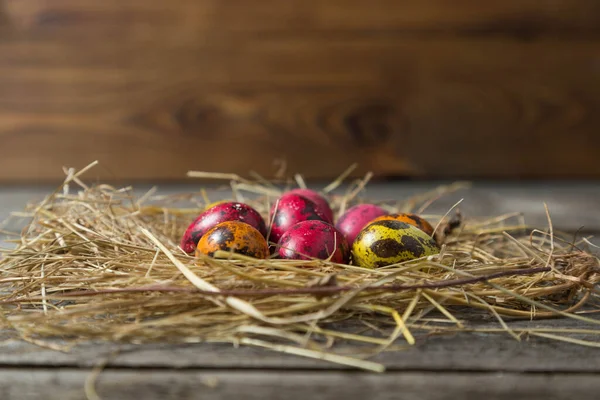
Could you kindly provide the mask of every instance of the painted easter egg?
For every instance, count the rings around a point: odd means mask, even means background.
[[[375,268],[432,255],[439,253],[440,249],[434,240],[423,231],[410,224],[394,220],[382,220],[372,222],[365,226],[356,238],[352,247],[352,258],[354,265],[367,268]]]
[[[410,224],[420,229],[426,233],[430,236],[434,233],[434,229],[430,223],[421,217],[416,214],[410,213],[399,213],[395,214],[389,214],[378,217],[373,221],[388,220],[394,220]]]
[[[343,263],[345,264],[349,262],[350,250],[348,243],[343,234],[330,224],[326,222],[318,220],[307,220],[296,224],[283,234],[278,244],[279,248],[278,253],[281,258],[288,259],[303,259],[305,260],[314,258],[323,259],[328,259],[335,263]]]
[[[258,230],[263,236],[267,236],[267,229],[263,218],[255,209],[246,204],[238,202],[224,202],[215,205],[201,213],[188,227],[182,237],[180,244],[181,248],[188,254],[193,253],[200,238],[210,229],[220,223],[227,221],[239,221],[247,223]]]
[[[348,209],[338,220],[335,227],[345,236],[350,246],[352,245],[356,237],[365,226],[379,216],[386,215],[387,213],[384,209],[376,205],[370,204],[359,204]]]
[[[268,245],[266,240],[262,233],[252,226],[244,222],[238,221],[226,221],[216,225],[208,230],[200,239],[196,248],[196,256],[201,254],[210,256],[212,257],[217,250],[229,251],[260,259],[264,259],[268,257],[269,253]]]
[[[286,231],[299,222],[310,220],[314,220],[327,221],[327,217],[318,206],[314,202],[303,196],[291,193],[281,196],[273,205],[270,211],[270,216],[269,220],[272,221],[269,240],[274,243],[278,243],[281,237]]]
[[[334,219],[333,212],[327,199],[322,195],[314,190],[308,189],[296,188],[285,193],[288,194],[296,194],[305,197],[314,202],[317,206],[319,210],[325,217],[325,222],[333,223]]]

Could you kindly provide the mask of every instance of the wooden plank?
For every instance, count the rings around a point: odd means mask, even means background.
[[[265,372],[213,371],[164,371],[156,370],[120,371],[108,370],[102,373],[97,383],[97,392],[101,399],[118,399],[141,398],[149,400],[171,398],[184,399],[297,399],[316,398],[320,399],[367,398],[378,400],[403,398],[404,399],[435,400],[452,398],[465,399],[483,398],[497,400],[509,400],[517,398],[532,400],[585,399],[595,399],[600,388],[600,382],[595,374],[568,375],[560,374],[540,375],[463,373],[459,374],[448,374],[413,372],[380,375],[372,374],[321,373],[298,373],[274,371]],[[5,369],[0,371],[0,393],[3,399],[52,399],[71,400],[84,398],[83,387],[90,371],[72,370],[51,370]]]
[[[397,2],[393,0],[371,2],[300,0],[285,2],[270,0],[251,5],[241,0],[149,1],[8,0],[0,14],[0,156],[2,181],[48,181],[60,178],[62,164],[81,166],[97,158],[105,162],[102,179],[180,179],[188,169],[206,169],[244,173],[250,168],[271,176],[275,160],[286,159],[291,171],[304,173],[308,177],[332,178],[354,161],[360,164],[357,176],[371,169],[380,176],[560,177],[600,177],[595,149],[599,148],[600,82],[598,75],[600,4],[593,0],[540,2],[527,0]]]
[[[368,31],[372,32],[393,30],[411,33],[439,33],[454,32],[479,35],[496,33],[523,36],[543,34],[579,35],[586,36],[599,30],[600,8],[595,0],[556,0],[550,3],[531,0],[490,0],[483,3],[476,0],[464,0],[449,2],[441,0],[410,1],[376,0],[367,4],[359,0],[320,1],[316,0],[292,0],[288,1],[266,0],[251,5],[243,0],[180,0],[176,2],[133,0],[125,3],[117,0],[98,2],[75,0],[6,0],[7,10],[16,27],[54,34],[72,35],[73,31],[83,35],[95,35],[99,32],[113,36],[143,38],[143,34],[148,32],[147,24],[151,23],[153,33],[179,40],[201,32],[240,32],[249,33],[303,31]]]
[[[62,164],[82,166],[97,158],[104,163],[101,179],[179,179],[190,169],[246,173],[250,168],[271,177],[277,159],[287,160],[290,171],[303,173],[309,178],[333,178],[354,161],[360,163],[356,175],[372,170],[379,176],[450,177],[599,177],[600,169],[596,155],[600,140],[596,134],[600,121],[600,81],[596,65],[600,41],[547,40],[525,43],[500,40],[452,39],[412,40],[393,36],[388,38],[362,38],[354,40],[326,40],[295,37],[170,47],[159,42],[150,46],[89,42],[53,42],[49,44],[0,42],[0,62],[0,137],[1,181],[48,181],[62,176]]]
[[[468,371],[491,372],[495,371],[533,373],[600,373],[600,349],[587,347],[534,337],[524,337],[520,343],[508,335],[465,334],[445,336],[435,336],[428,339],[418,337],[417,345],[413,348],[401,351],[383,353],[368,359],[385,365],[388,371]],[[160,344],[136,345],[101,343],[90,343],[79,346],[69,352],[59,352],[28,344],[21,341],[6,339],[0,347],[0,365],[7,366],[56,367],[73,367],[90,368],[109,358],[109,366],[116,368],[180,368],[231,369],[293,369],[312,370],[351,369],[340,365],[317,360],[287,355],[276,352],[242,346],[238,348],[225,344],[208,344],[204,343],[179,345]],[[568,320],[555,320],[530,323],[512,323],[510,327],[547,328],[595,328]],[[598,340],[597,336],[591,334],[577,335],[579,339],[594,341]],[[355,328],[350,323],[339,328],[349,331]],[[485,327],[494,328],[496,324],[490,323]],[[354,353],[360,352],[360,347],[354,347]],[[110,356],[117,350],[117,356]]]

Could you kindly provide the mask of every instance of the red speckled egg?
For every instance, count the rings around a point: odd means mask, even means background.
[[[286,192],[286,194],[296,194],[307,198],[315,203],[318,207],[320,211],[324,214],[326,222],[333,223],[334,219],[333,212],[326,198],[314,190],[298,188]]]
[[[260,232],[263,236],[267,235],[266,225],[261,215],[253,208],[243,203],[235,202],[225,202],[217,204],[201,213],[189,226],[185,232],[181,240],[180,246],[186,253],[190,254],[194,252],[201,237],[210,229],[220,223],[227,221],[240,221],[249,224]]]
[[[283,234],[279,242],[279,248],[278,253],[281,258],[290,259],[300,259],[307,260],[312,258],[327,259],[331,256],[331,261],[337,263],[349,263],[350,249],[348,243],[343,234],[330,224],[326,222],[317,220],[308,220],[296,224]]]
[[[270,237],[269,240],[274,243],[278,243],[280,238],[286,231],[299,222],[310,220],[315,220],[326,221],[327,218],[319,207],[314,202],[303,196],[291,193],[282,195],[273,205],[270,211],[270,216],[269,220],[272,221]]]
[[[357,236],[365,226],[376,218],[387,214],[387,212],[382,208],[376,205],[370,204],[361,204],[349,208],[339,219],[335,227],[343,234],[344,234],[350,246],[351,246]]]

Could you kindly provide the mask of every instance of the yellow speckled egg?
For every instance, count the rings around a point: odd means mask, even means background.
[[[210,256],[212,257],[217,250],[230,251],[256,258],[263,259],[267,258],[269,254],[268,244],[263,235],[254,227],[244,222],[238,221],[226,221],[216,225],[205,233],[199,240],[196,250],[196,256],[201,254]]]
[[[440,249],[434,240],[422,230],[410,224],[394,220],[382,220],[371,222],[362,229],[352,246],[352,254],[353,264],[365,268],[375,268],[432,255],[439,253]]]
[[[421,217],[415,214],[411,213],[400,213],[398,214],[394,214],[384,215],[377,218],[372,221],[373,222],[383,220],[394,220],[407,223],[411,225],[415,226],[420,229],[426,233],[430,236],[432,236],[434,232],[434,229],[430,223]]]

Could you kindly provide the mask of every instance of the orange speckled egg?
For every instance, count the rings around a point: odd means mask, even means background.
[[[252,257],[262,259],[268,258],[269,253],[268,244],[263,235],[254,227],[244,222],[238,221],[226,221],[216,225],[205,233],[199,240],[196,250],[196,256],[201,254],[210,256],[212,257],[217,250],[230,251]]]
[[[392,214],[384,215],[376,218],[371,222],[386,220],[394,220],[410,224],[420,229],[426,233],[430,236],[434,233],[434,229],[430,223],[424,219],[417,215],[412,213],[399,213],[397,214]]]

